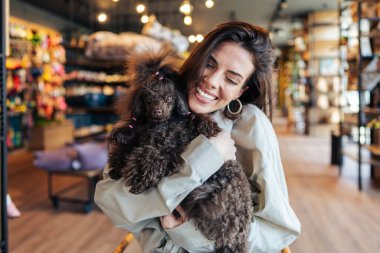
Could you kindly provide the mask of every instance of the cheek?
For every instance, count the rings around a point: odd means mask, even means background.
[[[195,94],[194,93],[190,91],[188,98],[188,101],[187,102],[190,109],[190,110],[194,111],[193,110],[196,104],[195,101],[195,96],[194,98]]]
[[[224,93],[224,99],[229,100],[229,101],[237,99],[239,96],[240,98],[241,92],[241,88],[239,87],[230,87],[229,89],[225,89],[223,93]]]

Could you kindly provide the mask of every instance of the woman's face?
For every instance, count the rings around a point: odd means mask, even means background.
[[[207,65],[202,75],[202,80],[200,83],[190,84],[190,89],[188,99],[189,107],[193,112],[203,114],[210,113],[223,108],[230,102],[238,98],[244,90],[243,86],[246,81],[254,71],[253,60],[253,56],[245,49],[238,44],[233,42],[224,42],[218,45],[208,60]]]

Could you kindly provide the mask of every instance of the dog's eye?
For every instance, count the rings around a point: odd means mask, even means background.
[[[166,102],[172,102],[173,100],[173,96],[166,96],[165,99]]]
[[[145,100],[145,103],[150,104],[153,102],[153,98],[151,97],[147,97],[143,100]]]

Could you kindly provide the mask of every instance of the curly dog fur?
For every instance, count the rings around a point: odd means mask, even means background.
[[[114,179],[124,178],[126,185],[130,187],[130,192],[136,194],[146,191],[158,184],[162,178],[178,173],[184,163],[181,154],[192,139],[201,134],[207,137],[215,136],[221,130],[216,123],[204,116],[190,113],[184,98],[176,87],[178,68],[177,59],[174,53],[166,49],[158,53],[150,52],[132,58],[127,65],[128,71],[132,77],[131,92],[118,106],[121,112],[130,111],[129,119],[122,119],[112,132],[110,138],[109,155],[110,177]],[[219,170],[200,186],[193,190],[181,203],[188,216],[204,234],[209,239],[215,241],[215,252],[231,253],[236,252],[243,253],[248,251],[248,233],[253,211],[253,206],[251,196],[251,187],[241,165],[237,162],[232,160],[226,162]]]

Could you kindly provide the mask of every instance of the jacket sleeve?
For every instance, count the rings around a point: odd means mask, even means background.
[[[261,110],[254,106],[246,105],[241,118],[235,122],[232,134],[238,149],[237,158],[242,163],[247,175],[251,178],[256,178],[260,191],[258,195],[259,203],[257,210],[254,214],[250,230],[249,240],[251,249],[250,252],[260,253],[264,253],[278,252],[293,242],[298,236],[300,232],[300,223],[289,203],[286,183],[280,155],[278,143],[271,123]]]
[[[95,194],[95,202],[117,227],[123,228],[128,230],[135,234],[138,234],[151,223],[150,219],[170,214],[191,191],[200,185],[219,168],[224,163],[222,158],[205,136],[201,135],[193,140],[186,149],[182,156],[185,161],[184,167],[178,174],[162,179],[157,188],[153,188],[143,193],[136,195],[129,192],[129,187],[126,187],[123,179],[115,180],[111,179],[108,175],[108,168],[106,167],[103,174],[104,178],[97,183]]]

